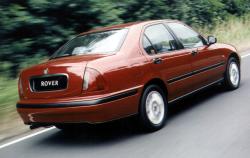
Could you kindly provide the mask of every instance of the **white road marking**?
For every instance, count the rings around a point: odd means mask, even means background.
[[[38,135],[49,131],[53,129],[55,129],[55,127],[49,127],[51,128],[47,128],[43,130],[39,131],[35,133],[33,133],[31,134],[17,139],[9,142],[5,144],[1,145],[0,144],[0,149],[2,149],[3,148],[11,145],[22,141]]]
[[[250,56],[250,52],[249,54],[246,54],[240,57],[245,58],[249,56]]]
[[[0,149],[2,149],[3,148],[11,145],[22,141],[38,135],[49,131],[53,129],[55,129],[55,127],[49,127],[51,128],[47,128],[43,130],[37,132],[23,137],[17,139],[2,145],[0,145]],[[245,58],[249,56],[250,56],[250,53],[242,56],[240,57]]]

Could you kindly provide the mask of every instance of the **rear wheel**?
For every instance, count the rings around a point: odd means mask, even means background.
[[[165,124],[167,116],[167,103],[166,96],[162,89],[159,86],[155,85],[149,85],[144,91],[141,98],[139,113],[139,120],[140,124],[144,131],[148,131],[149,132],[158,130],[162,128]]]
[[[232,57],[228,59],[227,67],[224,78],[224,85],[226,89],[231,90],[237,89],[239,87],[240,83],[241,76],[240,71],[239,62],[235,59],[237,58]]]

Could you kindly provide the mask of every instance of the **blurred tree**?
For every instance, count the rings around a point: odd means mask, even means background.
[[[58,47],[78,33],[97,27],[111,25],[125,22],[138,21],[153,19],[178,19],[195,26],[208,25],[222,20],[231,14],[239,16],[249,12],[250,4],[250,0],[167,0],[101,0],[60,0],[0,0],[0,7],[0,74],[10,74],[11,77],[16,77],[20,69],[33,62],[37,62],[41,58],[52,54]]]
[[[72,37],[72,35],[88,30],[91,28],[109,24],[109,25],[122,22],[118,17],[120,10],[113,8],[109,1],[105,1],[101,3],[99,1],[91,0],[77,0],[73,1],[69,0],[60,1],[54,0],[28,0],[24,1],[13,0],[9,1],[1,1],[0,6],[1,6],[0,23],[1,30],[0,33],[0,48],[1,52],[0,57],[0,61],[10,62],[10,76],[15,77],[18,73],[21,64],[29,58],[42,56],[51,54],[63,43]]]
[[[222,0],[222,1],[225,5],[225,9],[228,13],[232,14],[241,15],[249,11],[250,11],[250,0]]]
[[[177,8],[177,9],[173,11],[177,12],[180,12],[181,15],[177,15],[182,18],[180,19],[191,25],[196,25],[200,26],[205,24],[209,24],[208,25],[213,23],[213,21],[218,21],[224,18],[225,17],[225,13],[223,10],[224,4],[217,0],[198,0],[194,1],[190,0],[185,0],[185,2],[180,4],[180,2],[177,3],[177,6],[183,6],[181,7],[174,7]]]
[[[136,0],[138,1],[131,0],[127,0],[119,3],[121,4],[119,5],[123,6],[123,10],[124,8],[123,14],[121,14],[120,18],[123,19],[127,22],[136,21],[140,21],[154,19],[162,19],[169,18],[170,16],[169,12],[171,8],[169,8],[166,4],[164,0]]]

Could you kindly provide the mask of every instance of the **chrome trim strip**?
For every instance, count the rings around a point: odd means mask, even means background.
[[[171,84],[177,81],[187,78],[200,73],[204,72],[208,70],[214,69],[218,67],[222,66],[226,63],[225,62],[221,62],[207,67],[202,68],[198,70],[192,71],[194,72],[187,73],[183,75],[178,76],[168,80],[168,82],[167,80],[168,84]]]
[[[204,89],[214,85],[223,81],[225,79],[223,78],[222,78],[218,80],[209,84],[197,89],[193,91],[183,95],[172,100],[168,102],[170,104],[179,100],[193,94],[198,92]]]

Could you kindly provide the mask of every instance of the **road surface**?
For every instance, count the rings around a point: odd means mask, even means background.
[[[0,148],[0,158],[93,158],[155,158],[250,158],[250,63],[250,55],[242,60],[242,81],[239,90],[225,92],[218,87],[213,87],[201,93],[188,98],[176,104],[170,108],[170,115],[167,125],[161,130],[155,133],[145,134],[138,132],[132,124],[131,120],[124,120],[109,124],[89,128],[84,131],[77,131],[69,135],[65,134],[57,129],[52,129],[32,137],[2,148]]]

